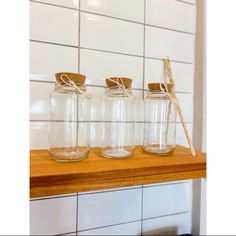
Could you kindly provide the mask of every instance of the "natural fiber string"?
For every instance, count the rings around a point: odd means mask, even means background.
[[[169,79],[169,81],[173,86],[171,92],[169,92],[167,87],[165,84],[161,83],[160,86],[161,89],[164,94],[169,97],[176,107],[177,110],[182,124],[187,141],[190,149],[193,156],[196,156],[195,148],[194,147],[191,139],[189,135],[187,127],[184,121],[183,115],[180,107],[178,99],[175,93],[175,85],[174,80],[172,75],[172,71],[169,58],[167,59],[163,59],[164,65],[164,69],[165,73]],[[162,86],[163,86],[163,84],[166,90],[165,92]]]
[[[84,90],[80,88],[80,85],[78,85],[73,81],[65,74],[61,74],[60,79],[64,84],[64,85],[75,88],[75,89],[79,91],[79,93],[83,94],[86,98],[91,98],[91,95]],[[61,84],[57,81],[56,80],[56,85],[63,86],[62,84]],[[66,81],[62,78],[64,77],[69,81]]]
[[[107,78],[108,80],[115,83],[119,89],[123,91],[125,93],[126,97],[133,96],[133,94],[128,92],[128,90],[125,86],[123,80],[121,78],[117,77],[117,80],[111,79],[112,78]],[[120,83],[119,81],[120,79]]]

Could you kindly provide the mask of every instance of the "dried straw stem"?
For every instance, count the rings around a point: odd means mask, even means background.
[[[194,147],[191,139],[189,135],[187,127],[184,121],[183,115],[179,104],[179,101],[176,95],[175,90],[175,85],[174,80],[172,75],[172,71],[169,59],[163,59],[164,65],[164,69],[165,73],[169,79],[169,83],[173,84],[173,89],[172,87],[171,94],[174,99],[175,99],[176,103],[176,108],[180,118],[184,131],[189,147],[193,156],[196,156],[195,148]]]

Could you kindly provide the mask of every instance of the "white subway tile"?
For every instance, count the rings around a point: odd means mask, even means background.
[[[173,78],[175,82],[175,90],[178,92],[193,92],[194,74],[194,65],[188,64],[171,62],[171,63]],[[147,88],[147,84],[149,83],[162,82],[168,82],[165,75],[163,66],[163,62],[161,60],[147,59],[146,57],[145,62],[145,88]]]
[[[183,214],[175,215],[170,216],[162,217],[143,221],[143,230],[142,235],[174,235],[191,234],[191,213],[187,213]]]
[[[47,3],[61,6],[74,8],[78,9],[79,7],[79,0],[36,0],[43,3]]]
[[[191,210],[192,198],[192,188],[190,183],[181,183],[183,184],[166,185],[162,185],[154,187],[144,188],[143,191],[143,219],[148,218],[162,216],[166,215],[179,213]]]
[[[115,54],[83,49],[80,49],[80,72],[86,75],[88,79],[86,83],[90,84],[99,85],[105,85],[105,78],[112,77],[127,77],[133,79],[132,86],[134,88],[142,88],[143,64],[143,59],[138,57],[122,55]]]
[[[49,122],[30,122],[30,148],[31,150],[48,149],[49,147]]]
[[[176,1],[172,0],[147,0],[146,5],[146,24],[148,24],[162,27],[172,29],[189,32],[194,33],[195,31],[195,6],[188,4],[184,4],[181,2]]]
[[[116,0],[112,0],[106,1],[108,0],[81,0],[81,10],[83,10],[97,13],[113,17],[121,18],[139,22],[144,22],[144,1],[142,0],[128,0],[124,1]]]
[[[193,63],[194,61],[194,35],[191,35],[183,33],[162,29],[151,27],[146,27],[145,53],[147,57],[160,58],[160,59],[169,57],[171,60],[175,60],[180,61]]]
[[[71,197],[59,198],[52,199],[33,201],[30,202],[30,235],[51,235],[67,233],[76,231],[76,205],[77,201],[76,200],[76,196]]]
[[[139,222],[136,222],[124,224],[113,226],[101,228],[96,229],[92,230],[85,231],[79,232],[78,233],[79,236],[82,235],[141,235],[141,221],[137,221]]]
[[[177,124],[176,129],[176,144],[181,145],[187,147],[189,147],[187,140],[185,136],[184,130],[182,126],[182,124]],[[188,124],[186,125],[191,139],[192,137],[192,124]]]
[[[88,195],[79,195],[78,220],[78,230],[84,230],[116,224],[139,220],[141,219],[141,189],[129,189],[131,190],[109,192],[92,194]]]
[[[71,72],[78,73],[78,49],[76,48],[47,44],[34,42],[30,42],[30,72],[32,75],[31,79],[40,80],[51,81],[55,81],[55,73],[60,72]]]
[[[81,47],[85,47],[95,49],[105,50],[115,52],[125,53],[137,55],[143,55],[143,26],[138,24],[123,21],[109,18],[91,14],[85,13],[81,13]]]
[[[57,43],[78,46],[78,20],[79,22],[78,15],[78,11],[59,7],[32,2],[30,4],[30,38],[34,40],[38,40]]]
[[[193,94],[188,94],[179,93],[175,94],[177,95],[179,102],[180,106],[183,116],[185,122],[192,122],[193,120]],[[181,121],[178,114],[177,115],[177,121],[179,122]]]
[[[49,98],[50,94],[54,89],[54,84],[50,83],[38,82],[32,82],[31,80],[30,85],[30,119],[33,120],[49,120],[50,116],[50,102]]]

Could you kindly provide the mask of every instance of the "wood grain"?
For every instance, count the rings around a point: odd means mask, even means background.
[[[140,147],[136,148],[134,156],[128,159],[116,160],[118,159],[106,159],[98,155],[99,149],[97,148],[92,148],[88,158],[80,162],[74,163],[59,163],[51,160],[47,150],[34,150],[30,151],[30,198],[38,197],[87,191],[107,189],[121,187],[132,186],[144,184],[149,184],[172,181],[206,177],[206,153],[197,152],[197,156],[193,157],[186,148],[179,146],[178,145],[173,154],[170,156],[163,157],[153,156],[142,152]]]

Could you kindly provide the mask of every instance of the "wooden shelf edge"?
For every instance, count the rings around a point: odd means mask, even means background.
[[[192,157],[189,153],[188,149],[179,146],[174,156],[163,159],[163,157],[154,157],[143,153],[139,151],[136,152],[135,157],[124,160],[112,160],[99,157],[95,148],[92,152],[89,158],[79,163],[70,163],[68,164],[60,163],[50,160],[47,150],[33,151],[31,153],[30,168],[30,197],[32,198],[66,194],[80,192],[100,190],[149,184],[154,184],[166,182],[199,178],[206,178],[206,157],[205,153],[198,152],[198,157]],[[72,168],[74,172],[70,172]]]
[[[30,197],[32,198],[55,195],[65,194],[90,191],[101,190],[116,188],[127,187],[141,185],[152,184],[156,184],[164,182],[178,181],[183,180],[201,178],[206,178],[206,170],[198,170],[194,171],[181,172],[164,174],[151,175],[133,178],[127,178],[111,180],[93,182],[81,183],[80,182],[64,185],[45,186],[39,187],[32,187],[30,190]]]

